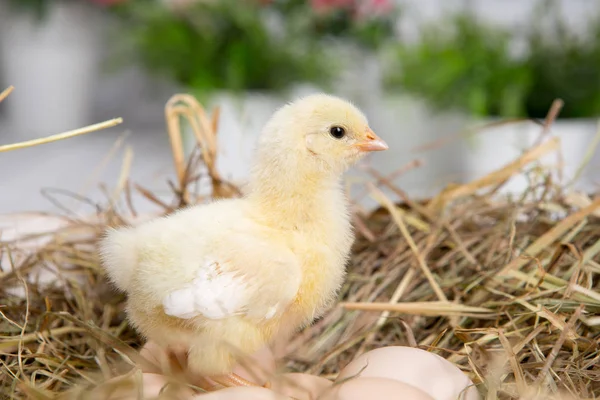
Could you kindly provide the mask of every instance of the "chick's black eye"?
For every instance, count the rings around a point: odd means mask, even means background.
[[[341,127],[337,126],[334,126],[330,128],[330,134],[335,138],[340,139],[344,137],[346,133],[345,129]]]

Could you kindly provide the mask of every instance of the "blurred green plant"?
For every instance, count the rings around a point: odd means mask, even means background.
[[[429,105],[438,110],[457,110],[466,112],[475,117],[521,117],[544,118],[553,101],[559,97],[566,103],[560,114],[561,118],[591,117],[600,116],[600,23],[590,23],[587,35],[579,36],[569,30],[554,8],[549,8],[546,15],[535,14],[536,18],[527,31],[510,30],[485,24],[469,13],[454,14],[447,23],[425,24],[418,42],[397,44],[393,51],[394,55],[386,74],[386,87],[391,90],[403,90],[424,99]],[[519,34],[524,40],[523,52],[519,55],[512,54],[510,48]]]
[[[277,9],[284,15],[288,26],[297,25],[303,32],[320,40],[329,39],[341,40],[364,49],[376,50],[394,36],[394,28],[399,16],[400,10],[393,0],[266,0],[264,2]]]
[[[586,118],[600,116],[600,18],[594,16],[588,21],[584,34],[577,34],[571,30],[560,16],[558,9],[551,7],[546,10],[546,15],[538,15],[528,36],[529,53],[524,63],[530,71],[531,80],[525,106],[527,115],[541,119],[547,112],[554,99],[560,98],[565,102],[560,114],[561,118]]]
[[[531,82],[530,72],[522,63],[509,56],[510,32],[486,26],[469,13],[452,15],[447,21],[425,25],[420,33],[420,40],[415,44],[399,43],[394,50],[394,56],[389,69],[386,74],[386,88],[395,90],[399,88],[422,98],[437,110],[462,110],[479,117],[492,115],[505,116],[519,116],[524,114],[526,110],[524,104]]]
[[[265,6],[256,1],[242,1],[228,0],[191,2],[184,7],[169,8],[161,1],[140,0],[129,3],[119,11],[126,20],[126,28],[130,34],[129,47],[137,59],[151,72],[166,76],[200,97],[217,90],[239,91],[249,90],[264,91],[278,91],[286,89],[297,82],[312,82],[327,85],[334,69],[334,63],[318,49],[315,42],[309,37],[290,37],[291,32],[269,22],[271,16]]]

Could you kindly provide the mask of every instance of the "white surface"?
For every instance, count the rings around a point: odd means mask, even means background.
[[[87,215],[96,211],[94,206],[75,199],[66,194],[56,193],[56,190],[67,191],[106,205],[107,197],[99,188],[99,184],[106,184],[108,190],[112,191],[118,180],[122,165],[124,154],[123,145],[115,150],[112,156],[110,152],[120,138],[127,133],[128,123],[118,127],[44,145],[4,153],[0,153],[0,213],[9,213],[23,211],[57,211],[61,210],[42,194],[42,190],[54,190],[53,196],[69,214]],[[125,138],[124,145],[132,146],[133,160],[131,167],[131,180],[152,191],[169,196],[169,189],[165,179],[173,177],[173,166],[168,139],[163,127],[157,124],[152,130],[136,129]],[[2,145],[22,140],[4,120],[0,120],[0,137]],[[160,208],[136,194],[134,204],[138,212],[155,211]],[[60,132],[48,132],[49,135]]]
[[[437,193],[450,183],[462,181],[462,171],[461,156],[463,149],[462,142],[456,140],[443,145],[423,148],[437,141],[442,141],[459,132],[462,127],[463,120],[455,115],[432,114],[425,105],[407,96],[387,96],[378,99],[369,106],[368,114],[373,130],[385,140],[390,147],[387,151],[371,155],[367,163],[380,174],[389,176],[414,160],[418,160],[422,163],[420,167],[408,170],[390,181],[414,197],[428,197]]]
[[[465,165],[465,179],[470,181],[477,179],[515,160],[536,143],[542,132],[542,127],[532,122],[520,123],[493,127],[475,135],[466,151],[464,159]],[[592,146],[597,130],[597,124],[595,120],[559,120],[553,124],[547,137],[557,137],[560,141],[560,152],[553,152],[540,159],[539,165],[547,166],[553,168],[559,166],[562,170],[562,176],[554,174],[555,183],[566,185],[575,180],[579,169],[583,162],[587,150]],[[575,185],[575,189],[590,190],[597,190],[600,183],[600,176],[594,173],[600,168],[600,158],[596,149],[596,156],[592,159],[590,164],[583,169]],[[501,190],[502,193],[520,193],[531,185],[524,174],[513,177]],[[536,164],[532,163],[524,169],[529,170]]]

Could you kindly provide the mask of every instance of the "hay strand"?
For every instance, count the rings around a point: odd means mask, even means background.
[[[4,90],[0,93],[0,103],[6,99],[12,92],[14,90],[14,86],[10,86]]]
[[[123,122],[122,118],[117,118],[91,125],[85,127],[50,136],[17,143],[5,145],[0,145],[0,152],[4,152],[22,149],[26,148],[50,143],[86,134],[109,128],[113,127],[122,123]]]
[[[210,120],[204,108],[193,96],[186,94],[176,94],[169,99],[165,106],[165,115],[167,126],[167,132],[169,136],[178,184],[176,191],[179,196],[179,206],[195,203],[196,199],[191,199],[189,188],[191,183],[190,179],[192,170],[197,169],[198,165],[194,164],[193,154],[187,158],[183,146],[182,137],[185,133],[182,129],[181,120],[186,121],[193,133],[200,151],[202,163],[206,169],[212,183],[213,197],[229,197],[239,195],[239,190],[232,185],[222,179],[216,167],[216,162],[218,147],[216,138],[220,108],[215,109]]]
[[[485,317],[489,317],[492,312],[492,310],[486,308],[466,306],[467,305],[456,304],[445,301],[440,301],[436,302],[404,302],[400,304],[378,303],[341,303],[340,305],[345,308],[350,310],[373,311],[380,311],[397,312],[405,314],[434,316],[445,315],[484,314]]]

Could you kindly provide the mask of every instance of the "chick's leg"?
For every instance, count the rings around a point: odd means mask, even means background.
[[[214,387],[208,388],[204,385],[197,385],[204,389],[213,390],[223,387],[236,387],[240,386],[253,387],[270,387],[268,382],[263,386],[253,382],[239,375],[235,372],[231,372],[224,374],[214,374],[208,373],[205,368],[206,364],[219,367],[223,371],[231,370],[232,359],[226,351],[220,351],[215,347],[191,347],[188,359],[188,365],[191,371],[195,371],[194,375],[204,377],[205,381]]]
[[[180,374],[186,374],[186,368],[184,367],[187,363],[187,354],[180,349],[175,349],[171,348],[167,350],[167,354],[171,369],[171,371]],[[200,376],[195,376],[187,373],[188,379],[191,383],[205,391],[209,392],[218,389],[213,382],[210,381],[210,380]]]
[[[218,338],[199,336],[196,342],[190,346],[188,356],[188,367],[198,375],[206,378],[221,387],[236,387],[240,386],[253,387],[269,387],[268,381],[275,369],[273,356],[264,343],[264,337],[261,331],[251,325],[241,325],[240,321],[233,325],[225,323],[218,325]],[[254,352],[257,347],[259,351]],[[243,332],[239,331],[243,328]]]

